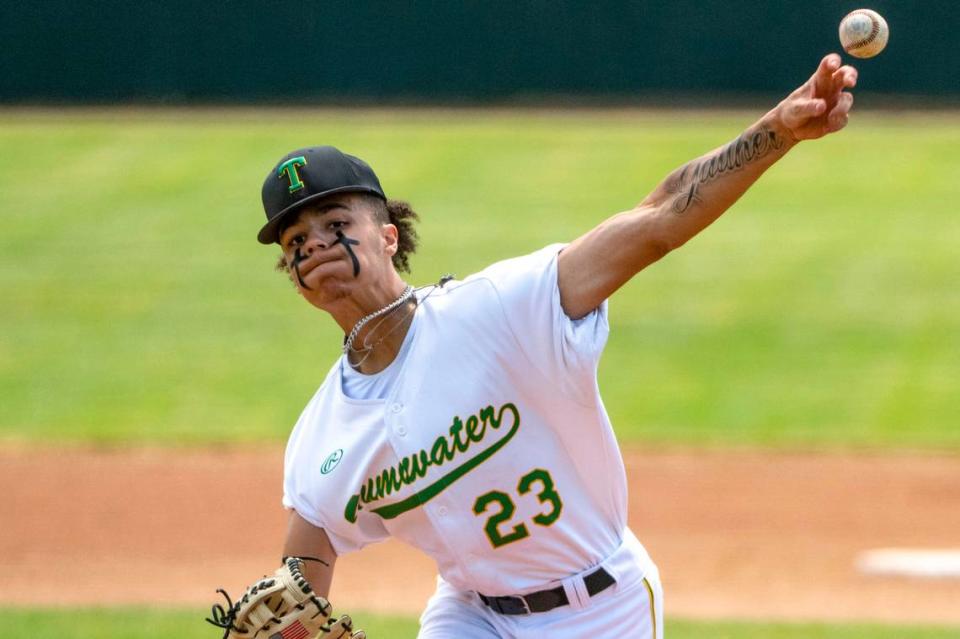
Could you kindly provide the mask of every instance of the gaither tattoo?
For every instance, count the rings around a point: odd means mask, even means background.
[[[763,126],[752,132],[746,132],[730,143],[717,153],[705,159],[689,163],[681,168],[678,173],[667,182],[666,189],[668,193],[677,195],[673,202],[673,210],[678,214],[683,213],[694,203],[700,201],[699,192],[701,186],[728,173],[734,172],[743,168],[749,163],[767,155],[773,150],[783,147],[783,140],[773,131]]]

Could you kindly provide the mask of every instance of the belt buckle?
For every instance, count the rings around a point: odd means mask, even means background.
[[[523,605],[524,610],[524,614],[530,615],[532,612],[527,601],[525,596],[520,596],[517,598],[519,598]]]

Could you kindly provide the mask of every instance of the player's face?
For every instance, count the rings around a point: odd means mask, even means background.
[[[279,239],[292,278],[300,293],[315,306],[327,310],[331,303],[369,287],[389,276],[393,270],[391,258],[397,247],[397,232],[393,225],[379,223],[368,201],[356,193],[334,194],[303,208],[292,223],[283,230]]]

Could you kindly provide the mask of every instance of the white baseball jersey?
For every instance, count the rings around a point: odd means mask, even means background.
[[[501,262],[461,281],[453,281],[422,297],[396,365],[400,367],[385,399],[350,399],[342,389],[344,358],[339,359],[303,412],[290,437],[285,458],[284,505],[326,531],[338,556],[392,536],[421,549],[436,561],[441,577],[454,587],[495,596],[527,593],[596,565],[617,551],[626,534],[626,480],[621,455],[598,391],[595,371],[608,334],[606,303],[583,319],[571,321],[561,309],[557,279],[557,256],[563,245],[553,245],[526,256]]]

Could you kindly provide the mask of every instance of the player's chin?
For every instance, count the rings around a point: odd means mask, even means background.
[[[351,291],[356,287],[349,274],[341,273],[339,274],[328,274],[322,277],[317,276],[304,278],[304,282],[309,288],[300,287],[300,293],[313,305],[325,311],[332,304],[350,295]]]

